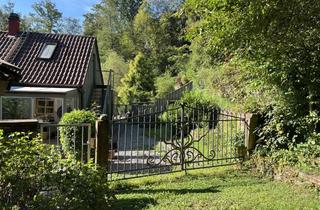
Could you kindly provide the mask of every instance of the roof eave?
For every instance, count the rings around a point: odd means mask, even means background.
[[[34,87],[52,87],[59,88],[57,87],[66,88],[78,88],[76,89],[82,88],[82,85],[73,85],[57,84],[51,84],[35,83],[28,83],[14,82],[16,83],[12,83],[12,85],[17,86]]]

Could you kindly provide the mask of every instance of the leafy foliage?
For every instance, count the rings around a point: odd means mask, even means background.
[[[58,32],[59,30],[59,34],[60,33],[75,35],[81,35],[83,32],[82,27],[80,23],[80,20],[76,18],[66,17],[67,18],[63,18],[59,25]]]
[[[129,65],[124,59],[122,59],[124,58],[114,51],[110,50],[107,54],[108,54],[106,60],[102,65],[103,70],[113,70],[114,74],[114,86],[117,90],[118,89],[121,83],[121,79],[125,76],[128,71]],[[110,72],[103,72],[104,78],[105,79],[104,83],[107,84],[109,76],[108,73]]]
[[[14,133],[9,136],[3,136],[1,130],[0,137],[0,204],[2,208],[9,209],[13,208],[48,209],[55,209],[59,208],[64,209],[106,209],[108,206],[108,200],[111,194],[105,181],[104,173],[89,163],[80,165],[80,163],[74,160],[63,159],[61,153],[53,146],[42,144],[40,138],[32,138],[29,134],[23,133]]]
[[[8,18],[11,12],[13,12],[14,4],[13,2],[9,1],[10,2],[6,2],[8,3],[4,5],[0,5],[0,31],[7,31],[8,27],[7,22],[8,24]]]
[[[33,4],[33,8],[35,12],[35,13],[30,15],[36,20],[36,22],[37,26],[34,26],[40,29],[41,31],[49,33],[53,32],[57,32],[57,28],[58,24],[62,17],[62,13],[57,10],[55,3],[50,0],[42,0],[41,2]]]
[[[43,1],[35,2],[32,6],[33,11],[30,14],[24,15],[19,14],[20,18],[20,31],[34,31],[52,33],[78,34],[82,34],[82,27],[80,23],[79,19],[70,17],[63,17],[62,12],[57,9],[56,5],[53,1],[49,0],[41,0]],[[8,18],[10,13],[14,12],[14,6],[15,6],[14,2],[9,0],[6,4],[0,4],[0,31],[8,31]]]
[[[183,36],[186,17],[174,14],[174,11],[181,5],[182,1],[178,0],[169,2],[147,1],[138,0],[130,1],[125,1],[105,0],[95,6],[91,13],[85,15],[86,18],[84,24],[85,34],[90,35],[96,35],[99,43],[99,49],[102,63],[107,63],[110,58],[110,52],[116,52],[118,61],[122,60],[126,63],[136,62],[136,58],[141,54],[148,59],[148,69],[154,76],[148,81],[151,87],[155,85],[155,77],[169,71],[174,77],[178,74],[182,67],[186,62],[186,54],[189,54],[188,45]],[[119,90],[120,101],[128,103],[128,97],[122,92],[132,92],[132,90],[124,90],[130,86],[122,86]],[[124,68],[120,69],[115,67],[114,72],[119,78],[130,77],[130,70],[126,76],[122,75],[127,70]],[[148,101],[156,95],[154,90],[148,97]],[[138,97],[135,101],[141,101]],[[169,4],[175,6],[171,8]],[[151,92],[147,88],[146,92]]]
[[[61,140],[62,148],[65,153],[74,157],[78,160],[81,160],[81,156],[82,140],[82,135],[84,135],[84,137],[88,136],[88,130],[86,129],[83,130],[83,134],[81,128],[76,126],[71,126],[74,125],[86,123],[92,124],[91,125],[92,129],[90,130],[93,130],[96,118],[97,118],[95,113],[91,111],[83,110],[73,110],[72,112],[66,113],[64,114],[59,123],[59,124],[64,125],[70,125],[68,126],[64,126],[60,128],[59,128]]]
[[[253,61],[250,61],[243,58],[235,57],[228,62],[217,65],[213,67],[199,69],[193,77],[194,82],[198,87],[200,89],[207,92],[212,95],[214,94],[218,95],[223,99],[227,99],[232,109],[251,112],[258,111],[262,108],[272,104],[275,97],[276,88],[272,87],[264,76],[267,74],[264,67]]]
[[[213,117],[217,120],[217,112],[219,108],[215,103],[210,96],[206,95],[200,91],[194,91],[190,92],[186,92],[181,99],[172,104],[168,106],[167,111],[163,113],[160,117],[161,120],[165,122],[175,122],[180,120],[183,112],[184,116],[184,121],[186,122],[190,121],[189,123],[191,126],[193,122],[210,121],[208,118]],[[184,107],[183,111],[179,107]]]
[[[175,103],[185,104],[186,106],[193,107],[215,107],[217,106],[214,101],[212,97],[211,99],[211,96],[204,93],[196,90],[197,91],[186,92],[180,100],[181,101]]]
[[[286,148],[306,141],[317,128],[308,125],[308,118],[314,112],[318,115],[320,93],[318,88],[320,75],[318,70],[319,62],[319,57],[317,52],[319,40],[319,12],[320,4],[308,0],[280,1],[273,0],[261,1],[248,1],[244,0],[230,1],[221,0],[207,1],[187,0],[183,7],[182,12],[188,14],[189,18],[186,36],[190,41],[192,53],[188,65],[200,86],[207,91],[226,99],[234,106],[243,111],[255,111],[262,114],[265,122],[263,127],[259,130],[260,139],[269,149],[280,148]]]
[[[123,103],[126,104],[138,102],[147,102],[151,99],[154,94],[154,82],[153,84],[154,77],[154,73],[150,67],[150,62],[146,56],[141,53],[139,53],[134,60],[130,62],[129,66],[129,70],[125,77],[121,81],[122,84],[119,91],[119,95]]]
[[[14,2],[9,0],[6,4],[0,4],[0,31],[7,31],[8,29],[8,18],[10,14],[10,13],[14,12],[14,6],[15,6]],[[28,30],[30,27],[30,18],[27,16],[22,16],[20,13],[20,26],[21,30]]]
[[[163,75],[156,78],[156,82],[155,84],[157,92],[156,98],[157,97],[159,97],[160,98],[164,96],[168,93],[174,91],[176,83],[176,79],[169,74],[167,73]]]
[[[250,164],[252,164],[256,171],[265,175],[273,175],[274,172],[288,166],[304,171],[309,173],[320,174],[320,156],[319,135],[315,134],[308,138],[307,142],[297,144],[293,146],[288,149],[278,149],[272,150],[272,153],[269,153],[266,157],[266,150],[260,149],[253,155],[251,159]]]

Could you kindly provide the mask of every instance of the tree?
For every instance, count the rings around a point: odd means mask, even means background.
[[[8,1],[7,4],[4,5],[0,5],[0,31],[7,31],[8,29],[8,18],[10,14],[10,13],[14,12],[14,8],[15,4],[11,1]],[[30,29],[31,23],[33,21],[31,21],[29,16],[22,16],[20,13],[20,27],[21,31],[27,31]]]
[[[84,31],[84,35],[89,36],[93,36],[96,32],[101,26],[96,24],[98,24],[98,22],[96,12],[91,12],[93,13],[88,13],[84,14],[84,21],[83,25]]]
[[[69,18],[64,18],[61,24],[58,28],[59,32],[61,33],[74,35],[78,35],[82,34],[82,27],[80,23],[79,19],[68,17]]]
[[[134,58],[135,54],[132,45],[129,47],[125,46],[128,44],[132,44],[133,37],[132,30],[132,22],[141,4],[142,0],[104,0],[99,3],[95,5],[90,13],[85,14],[84,29],[84,34],[89,35],[96,35],[99,43],[99,47],[101,58],[102,63],[104,63],[107,57],[107,52],[112,49],[126,60]]]
[[[59,22],[60,21],[62,17],[62,13],[57,9],[55,3],[50,0],[43,0],[40,2],[36,3],[32,5],[33,8],[35,13],[33,13],[29,14],[33,17],[34,21],[33,29],[38,31],[50,33],[55,32],[53,33],[58,32],[58,28]]]
[[[152,59],[153,68],[157,71],[156,74],[162,74],[169,70],[174,76],[180,71],[181,63],[185,62],[184,55],[189,53],[188,48],[189,43],[184,38],[184,28],[186,24],[186,18],[182,16],[180,17],[171,12],[165,13],[159,18],[157,18],[152,15],[151,6],[147,4],[143,4],[140,9],[133,22],[135,46],[137,50],[149,55]]]
[[[227,89],[235,84],[221,85],[222,81],[230,81],[225,78],[238,76],[241,85],[234,88],[235,92],[229,92],[228,98],[233,98],[246,81],[247,95],[253,96],[253,87],[259,86],[264,94],[272,88],[272,98],[256,110],[262,113],[268,113],[264,116],[266,124],[260,130],[261,142],[267,142],[275,148],[286,148],[297,143],[305,141],[314,131],[319,132],[319,122],[315,123],[311,120],[319,119],[320,97],[320,75],[319,68],[320,58],[319,53],[320,33],[320,2],[309,0],[286,0],[282,1],[272,0],[261,1],[257,0],[248,1],[244,0],[227,1],[221,0],[208,1],[204,0],[189,0],[185,3],[183,12],[189,17],[189,24],[187,37],[192,43],[192,57],[199,58],[191,62],[196,74],[199,69],[207,68],[214,72],[214,78],[218,78],[215,85]],[[258,76],[252,81],[248,81],[256,69],[261,69]],[[245,68],[247,63],[252,63],[251,68]],[[237,59],[236,66],[231,64]],[[255,95],[257,101],[261,96]]]
[[[149,0],[147,1],[150,6],[151,12],[151,14],[158,18],[162,16],[163,14],[168,13],[174,12],[178,10],[181,5],[183,4],[184,0],[160,0],[162,1],[156,0]]]
[[[96,35],[98,40],[101,58],[101,62],[106,66],[110,66],[109,61],[113,53],[116,53],[117,61],[123,60],[126,63],[131,60],[131,67],[136,59],[141,60],[147,60],[149,70],[155,77],[169,71],[171,75],[176,76],[186,62],[185,62],[188,52],[188,47],[189,43],[183,38],[184,29],[187,18],[172,13],[181,5],[182,1],[178,0],[161,2],[144,0],[104,0],[95,6],[92,12],[85,15],[85,19],[84,26],[86,35]],[[135,92],[132,90],[123,90],[130,86],[121,84],[120,92],[125,93],[118,95],[126,97],[123,100],[129,103],[132,98],[128,99],[128,92]],[[120,70],[117,66],[125,66],[116,64],[115,73],[122,77],[124,70]],[[154,87],[154,78],[150,82]],[[138,98],[138,101],[149,100],[145,98],[143,100]],[[152,93],[149,97],[154,97]]]
[[[161,42],[162,37],[158,36],[158,32],[160,32],[159,27],[158,21],[150,16],[149,12],[146,10],[145,5],[143,5],[135,17],[133,23],[133,28],[135,39],[135,41],[136,47],[138,51],[142,51],[144,53],[149,53],[158,46],[156,45]],[[157,41],[157,38],[161,38],[159,39]]]
[[[155,92],[154,81],[154,74],[151,67],[150,63],[148,59],[143,53],[139,52],[133,61],[130,62],[129,67],[129,71],[121,81],[121,86],[119,89],[119,96],[122,103],[126,104],[138,102],[149,102],[153,97]]]
[[[121,79],[127,74],[129,65],[128,64],[123,58],[114,51],[110,50],[107,54],[108,55],[106,60],[102,65],[103,70],[113,70],[114,74],[114,86],[116,89],[116,91],[119,87],[121,83]],[[108,75],[109,72],[104,71],[103,73],[105,80],[105,84],[107,83]]]
[[[320,3],[313,3],[309,0],[288,0],[284,1],[268,0],[268,4],[257,0],[248,2],[249,1],[241,0],[231,2],[227,1],[214,1],[210,2],[202,1],[195,1],[189,0],[187,6],[191,16],[200,16],[200,20],[189,29],[190,33],[188,34],[193,43],[198,42],[202,52],[210,56],[212,65],[228,61],[232,55],[240,54],[251,60],[255,60],[262,64],[266,65],[269,71],[268,78],[271,83],[278,86],[282,93],[286,95],[286,99],[294,108],[297,114],[305,115],[314,109],[317,103],[319,106],[320,92],[318,87],[320,84],[320,77],[318,69],[320,60],[317,52],[320,39],[318,34],[320,31],[320,14],[317,12],[320,8]]]
[[[8,29],[8,18],[11,12],[12,14],[14,7],[14,3],[10,1],[8,1],[7,4],[3,5],[4,6],[0,5],[0,31],[7,31]]]
[[[139,9],[143,2],[143,0],[118,0],[117,3],[121,16],[125,18],[126,22],[131,23],[138,12]]]

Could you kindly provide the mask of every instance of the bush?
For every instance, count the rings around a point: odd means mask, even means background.
[[[266,175],[272,175],[277,170],[287,166],[293,167],[303,171],[320,174],[320,136],[318,133],[314,133],[307,138],[307,142],[293,145],[286,149],[273,148],[271,151],[266,152],[265,149],[259,148],[256,153],[252,157],[250,163],[253,163],[255,170]]]
[[[306,143],[314,134],[314,132],[319,132],[319,128],[320,116],[315,112],[310,112],[309,115],[305,116],[299,113],[289,106],[280,103],[273,106],[272,108],[266,109],[262,113],[264,119],[257,131],[258,137],[259,135],[258,147],[261,151],[260,152],[271,153],[275,150],[280,149],[287,149],[294,148],[296,145]]]
[[[172,123],[173,129],[176,127],[183,126],[184,136],[188,135],[191,130],[196,128],[196,127],[200,128],[204,127],[209,126],[209,128],[213,128],[217,125],[218,119],[219,108],[210,97],[206,95],[199,91],[192,91],[184,94],[182,98],[169,106],[165,112],[160,116],[160,121]],[[183,111],[183,119],[184,123],[179,125],[181,121]]]
[[[161,76],[157,77],[156,82],[156,86],[157,94],[156,96],[160,98],[163,97],[170,92],[174,91],[175,87],[176,81],[175,77],[171,77],[170,74],[167,73]]]
[[[7,137],[3,136],[2,131],[0,133],[0,206],[5,209],[19,208],[30,209],[104,209],[108,207],[108,201],[111,195],[108,188],[105,175],[100,169],[96,169],[92,164],[81,164],[77,161],[69,159],[62,159],[61,153],[53,146],[45,145],[41,143],[40,138],[31,138],[30,134],[20,133],[14,133]]]
[[[109,70],[110,69],[114,71],[114,87],[117,88],[120,86],[121,79],[123,78],[128,71],[128,64],[121,55],[120,55],[116,52],[112,50],[109,50],[106,54],[106,61],[102,64],[102,68],[105,70]],[[107,84],[108,84],[109,74],[109,72],[103,72],[104,83]]]
[[[121,84],[118,90],[120,94],[118,94],[120,101],[124,104],[136,103],[143,102],[149,102],[154,96],[155,89],[154,82],[155,74],[151,67],[150,59],[145,55],[143,53],[139,52],[133,60],[129,64],[129,69],[126,75],[121,80]]]
[[[162,121],[175,121],[176,119],[180,119],[181,112],[182,111],[177,109],[182,105],[185,107],[184,114],[186,118],[190,118],[191,116],[195,117],[196,116],[201,115],[202,112],[192,111],[195,109],[203,110],[203,113],[206,113],[212,110],[217,109],[218,109],[218,107],[211,97],[199,91],[192,91],[190,92],[186,92],[181,99],[172,104],[168,106],[167,111],[163,113],[160,117]]]
[[[63,150],[67,155],[70,155],[75,156],[76,159],[79,160],[81,159],[81,151],[82,141],[81,143],[82,137],[82,130],[78,128],[80,127],[70,126],[60,127],[61,142]],[[73,110],[72,112],[64,114],[59,124],[64,125],[90,123],[92,128],[91,131],[94,132],[94,126],[96,118],[97,118],[95,113],[91,111],[81,110]],[[83,132],[84,137],[88,136],[88,130],[84,129],[84,134]]]

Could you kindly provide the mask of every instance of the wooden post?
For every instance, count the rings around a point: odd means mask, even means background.
[[[109,130],[110,125],[109,122],[107,115],[101,115],[99,119],[99,120],[96,121],[96,140],[95,159],[95,163],[102,167],[106,167],[108,163],[109,142],[110,141]]]
[[[250,113],[246,113],[245,115],[245,119],[247,127],[245,134],[245,144],[247,151],[247,155],[250,155],[255,148],[256,144],[256,134],[254,133],[258,125],[258,115],[256,114]]]

